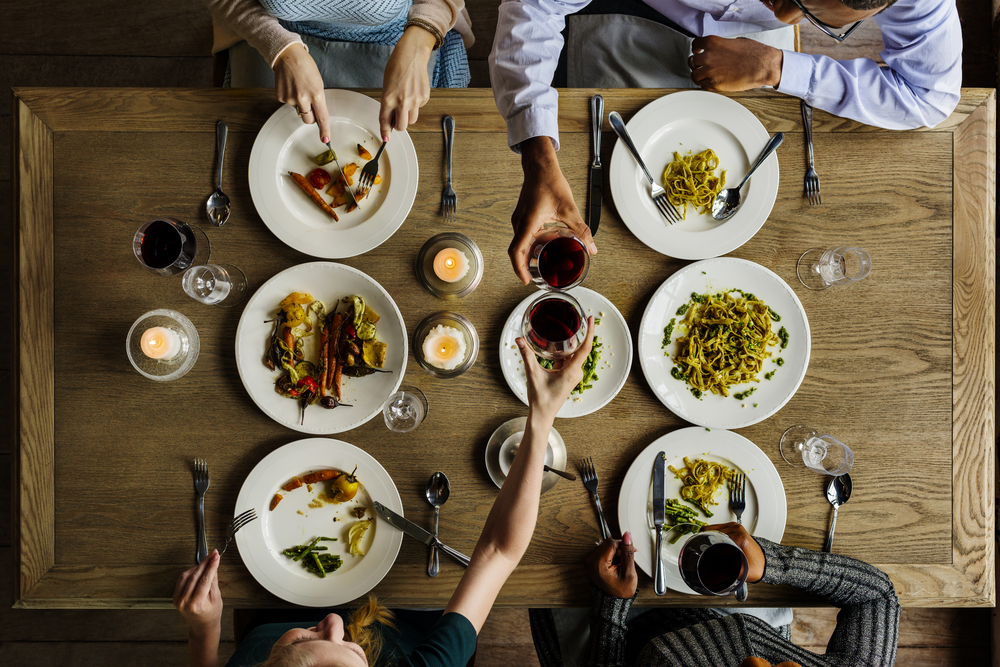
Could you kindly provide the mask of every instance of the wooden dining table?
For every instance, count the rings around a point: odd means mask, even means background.
[[[286,246],[264,225],[251,200],[247,168],[257,132],[278,106],[271,90],[16,88],[14,131],[16,314],[16,431],[14,504],[15,606],[25,608],[168,607],[177,575],[195,562],[196,521],[192,459],[207,458],[212,483],[205,497],[209,547],[221,546],[244,478],[265,455],[304,436],[271,420],[250,400],[236,369],[234,340],[242,306],[227,309],[199,304],[183,294],[180,278],[155,275],[135,260],[130,243],[138,226],[158,216],[171,216],[202,227],[212,242],[212,259],[242,268],[253,292],[278,271],[315,259]],[[903,132],[878,129],[816,111],[813,132],[824,205],[812,207],[803,196],[805,149],[799,100],[763,90],[729,95],[785,140],[778,152],[780,181],[774,209],[757,235],[730,255],[760,263],[791,285],[808,315],[812,338],[808,372],[794,397],[777,414],[737,432],[757,445],[778,469],[787,498],[786,545],[820,550],[832,517],[821,476],[781,460],[778,438],[792,424],[813,425],[849,444],[855,454],[853,496],[840,510],[834,550],[877,565],[889,574],[904,606],[994,606],[995,324],[995,90],[964,89],[957,110],[936,128]],[[451,499],[441,508],[440,535],[449,546],[471,554],[497,492],[483,463],[487,438],[501,423],[527,412],[501,376],[498,351],[501,329],[510,311],[535,289],[517,281],[506,253],[523,174],[489,90],[436,90],[409,131],[419,159],[419,185],[413,209],[395,235],[371,252],[339,261],[367,273],[390,292],[410,334],[425,315],[449,309],[470,319],[482,345],[475,366],[456,379],[433,379],[409,356],[404,380],[425,392],[431,409],[422,426],[407,435],[389,432],[379,415],[356,429],[331,436],[365,449],[387,469],[400,493],[406,517],[428,526],[433,512],[423,493],[430,474],[444,470],[452,482]],[[581,482],[562,481],[542,496],[533,542],[496,602],[510,607],[589,605],[588,579],[582,563],[600,536],[594,506]],[[618,396],[596,414],[556,421],[571,464],[592,456],[612,532],[623,476],[637,454],[657,438],[688,426],[656,400],[636,359]],[[629,232],[606,189],[596,254],[584,284],[615,303],[635,337],[644,308],[657,287],[688,262],[655,253]],[[202,351],[193,370],[177,382],[153,383],[132,370],[126,355],[126,333],[139,315],[157,308],[174,308],[189,317],[199,331]],[[413,261],[425,240],[446,230],[468,234],[483,251],[486,276],[474,293],[458,301],[441,301],[420,288]],[[669,90],[561,90],[559,100],[562,169],[582,209],[590,157],[589,97],[596,91],[627,119]],[[426,576],[427,547],[406,537],[391,570],[374,591],[391,606],[442,607],[464,571],[446,558],[436,579]],[[796,278],[796,261],[806,249],[855,245],[869,250],[874,268],[864,281],[823,291],[806,291]],[[283,605],[254,580],[232,546],[219,567],[224,603],[244,608]],[[208,226],[203,203],[214,188],[216,120],[229,123],[224,188],[233,201],[233,216],[222,229]],[[442,117],[456,119],[454,181],[459,207],[454,224],[442,220],[443,158]],[[821,603],[794,588],[754,585],[747,604],[801,606]],[[671,593],[659,598],[643,573],[637,605],[709,606],[717,600]],[[617,140],[605,120],[603,150],[607,165]],[[648,536],[639,535],[637,549],[652,549]]]

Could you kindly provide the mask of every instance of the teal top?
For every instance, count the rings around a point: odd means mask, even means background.
[[[468,619],[457,613],[449,613],[441,616],[426,635],[398,616],[395,620],[396,629],[383,627],[383,660],[394,667],[465,667],[475,651],[477,638],[475,629]],[[291,629],[314,627],[315,623],[269,623],[252,628],[225,667],[254,667],[266,661],[273,646],[282,635]]]

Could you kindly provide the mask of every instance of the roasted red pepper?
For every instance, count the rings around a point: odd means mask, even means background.
[[[306,377],[299,380],[297,384],[297,389],[300,390],[296,395],[301,394],[303,388],[315,394],[318,392],[318,382],[312,377]]]

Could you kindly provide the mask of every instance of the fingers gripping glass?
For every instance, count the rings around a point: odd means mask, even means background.
[[[842,27],[839,28],[827,25],[814,16],[809,10],[804,7],[800,0],[791,0],[792,3],[801,10],[808,21],[817,28],[838,42],[842,42],[862,24],[864,19],[853,24],[847,30],[842,32]]]

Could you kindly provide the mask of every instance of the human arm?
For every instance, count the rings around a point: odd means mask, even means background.
[[[627,531],[621,540],[607,538],[591,552],[585,560],[585,567],[593,585],[590,615],[590,633],[585,664],[589,667],[615,666],[624,664],[625,654],[626,621],[637,590],[637,577],[634,562],[634,548],[631,534]]]
[[[189,658],[191,667],[218,667],[218,652],[221,634],[221,619],[223,604],[218,585],[218,566],[221,559],[216,549],[198,565],[181,574],[175,586],[173,603],[189,626]]]
[[[592,316],[589,320],[586,342],[570,357],[564,360],[558,370],[548,371],[540,367],[533,353],[522,338],[517,339],[527,373],[529,408],[524,433],[508,475],[494,502],[468,567],[446,608],[445,613],[457,613],[469,619],[478,634],[485,621],[500,590],[528,547],[537,519],[545,455],[550,430],[556,414],[583,375],[582,364],[591,351],[594,324]]]

